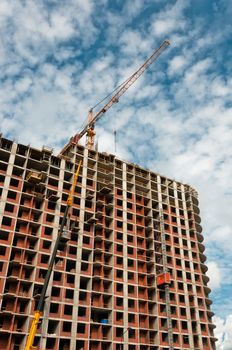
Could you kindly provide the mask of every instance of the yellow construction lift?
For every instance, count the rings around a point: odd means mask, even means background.
[[[34,313],[33,319],[27,339],[25,350],[32,350],[35,336],[38,326],[41,317],[43,312],[46,295],[47,288],[49,283],[55,260],[60,243],[68,241],[68,236],[64,228],[66,223],[69,210],[73,203],[73,197],[82,162],[80,161],[76,172],[74,176],[73,182],[69,193],[63,218],[57,236],[54,248],[50,259],[48,268],[44,282],[43,288],[39,298],[37,309]]]

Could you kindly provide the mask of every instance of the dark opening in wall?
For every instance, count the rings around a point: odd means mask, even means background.
[[[55,347],[56,339],[54,338],[47,338],[46,345],[46,349],[52,350],[50,349],[55,349]]]
[[[54,215],[48,214],[46,216],[46,221],[49,222],[53,222],[55,217]]]
[[[180,308],[180,312],[181,316],[186,316],[186,309],[184,308]]]
[[[135,337],[135,330],[130,328],[128,331],[128,334],[130,339],[134,339]]]
[[[6,251],[6,247],[2,246],[0,246],[0,255],[3,256],[5,255]]]
[[[66,263],[66,271],[69,272],[74,272],[76,267],[76,262],[72,260],[67,260]]]
[[[128,299],[128,307],[133,308],[134,308],[135,304],[135,300],[133,299]]]
[[[55,297],[59,297],[60,295],[60,288],[56,287],[52,287],[52,290],[51,295]]]
[[[85,290],[87,290],[89,279],[88,278],[80,277],[80,287],[78,288]]]
[[[50,308],[49,312],[52,313],[58,313],[59,308],[59,304],[57,303],[52,303],[50,304]]]
[[[67,299],[71,299],[69,300],[73,299],[74,295],[74,291],[70,289],[66,289],[65,292],[65,298]]]
[[[18,187],[19,183],[19,180],[12,178],[11,178],[10,182],[10,186],[17,187]]]
[[[69,246],[68,248],[69,254],[74,255],[76,255],[77,251],[77,248],[72,246]]]
[[[0,161],[0,170],[3,170],[1,171],[6,172],[7,168],[7,164],[1,163]]]
[[[134,322],[135,320],[135,314],[133,314],[129,313],[128,316],[128,322]]]
[[[59,322],[57,321],[49,320],[48,325],[48,334],[52,334],[56,333]]]
[[[88,245],[90,242],[90,237],[86,236],[83,236],[83,243]]]
[[[45,227],[44,230],[44,234],[48,236],[52,236],[53,228],[49,227]]]
[[[67,283],[74,284],[75,280],[75,275],[68,274],[67,277]]]
[[[84,349],[84,345],[86,343],[82,340],[77,340],[76,345],[76,350],[83,350]]]
[[[49,250],[50,247],[52,242],[47,240],[43,240],[42,243],[43,241],[42,246],[42,248],[45,249]]]
[[[123,278],[123,270],[116,270],[116,277],[119,278]]]
[[[53,275],[53,280],[56,281],[61,281],[62,275],[60,272],[55,271]]]
[[[181,326],[183,330],[187,330],[188,329],[187,324],[187,322],[185,321],[181,321]]]
[[[78,307],[78,316],[81,317],[85,317],[86,315],[86,308],[82,307]]]
[[[53,210],[55,210],[56,206],[56,202],[48,201],[48,209]]]
[[[133,280],[134,278],[134,273],[132,272],[128,272],[128,280]]]
[[[123,328],[121,328],[117,327],[116,330],[116,337],[122,337],[123,335]]]
[[[84,334],[85,332],[85,327],[86,325],[82,323],[78,323],[77,328],[77,333],[81,333]]]
[[[2,220],[2,225],[7,226],[9,226],[10,228],[12,221],[12,219],[8,217],[6,217],[4,216]]]
[[[70,322],[63,322],[63,324],[62,331],[65,332],[71,332],[71,327],[72,323]]]
[[[9,232],[1,230],[0,231],[0,239],[6,241],[8,241],[9,236]]]
[[[183,335],[183,343],[185,344],[189,344],[189,336],[187,335]]]
[[[67,315],[72,315],[73,307],[70,305],[65,305],[64,308],[64,314]]]
[[[117,221],[117,226],[118,228],[122,228],[123,226],[123,222],[121,221]]]

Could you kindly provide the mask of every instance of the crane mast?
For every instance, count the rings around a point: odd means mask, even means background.
[[[77,144],[82,137],[87,133],[86,145],[89,149],[93,149],[94,145],[94,138],[95,134],[94,127],[95,123],[116,103],[119,102],[119,99],[135,82],[149,67],[163,52],[170,44],[170,40],[165,40],[158,49],[154,51],[152,55],[141,65],[139,69],[135,72],[124,82],[117,88],[115,93],[101,109],[94,115],[92,108],[88,114],[88,118],[87,123],[83,129],[78,133],[70,139],[69,143],[65,146],[61,152],[62,155],[70,144]]]

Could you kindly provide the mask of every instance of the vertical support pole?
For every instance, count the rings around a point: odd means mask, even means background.
[[[169,283],[165,283],[165,294],[166,308],[168,327],[169,349],[174,350],[173,339],[172,319],[171,316],[170,297]],[[167,262],[166,245],[165,240],[165,236],[164,221],[162,209],[160,208],[160,220],[161,240],[162,257],[163,261],[163,273],[168,273]]]

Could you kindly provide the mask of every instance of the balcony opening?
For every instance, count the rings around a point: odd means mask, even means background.
[[[62,331],[65,332],[71,332],[71,327],[72,323],[70,322],[63,322],[63,324]]]
[[[77,340],[76,343],[76,350],[84,350],[84,346],[85,342],[81,340]]]
[[[128,329],[129,340],[130,339],[134,339],[135,337],[135,330],[130,328],[131,329]]]
[[[184,308],[180,308],[180,312],[181,316],[186,316],[186,309]]]
[[[88,286],[89,279],[81,277],[80,278],[80,284],[79,288],[83,290],[87,290]]]
[[[123,278],[123,270],[116,270],[116,277],[119,278]]]
[[[68,249],[70,255],[76,255],[77,251],[77,248],[73,246],[69,246]],[[73,237],[73,233],[71,237],[72,239]],[[73,238],[72,240],[74,240]]]
[[[48,264],[50,256],[51,255],[44,255],[44,253],[41,257],[41,263],[46,264]]]
[[[116,330],[116,337],[117,337],[120,338],[118,337],[122,338],[123,334],[123,328],[121,328],[117,327]]]
[[[50,350],[55,349],[56,339],[54,338],[48,338],[46,342],[46,349]]]
[[[185,344],[189,344],[189,336],[187,335],[183,335],[183,343]]]
[[[68,299],[72,300],[74,296],[74,291],[70,289],[66,289],[65,292],[65,298]]]
[[[43,240],[42,243],[43,241],[42,246],[42,248],[48,250],[50,249],[52,241],[51,243],[51,241]]]
[[[54,215],[48,214],[46,216],[46,221],[49,222],[53,222],[55,217]]]
[[[49,320],[48,325],[48,334],[53,334],[57,332],[57,330],[59,323],[58,321]]]
[[[53,275],[53,281],[61,281],[62,275],[60,272],[55,271]]]
[[[83,333],[85,333],[85,329],[86,325],[82,323],[78,323],[77,326],[77,333],[85,334]]]
[[[53,229],[50,227],[45,227],[44,232],[44,234],[48,236],[52,236]]]
[[[12,223],[12,219],[8,217],[6,217],[4,216],[2,220],[2,225],[10,227]]]
[[[0,246],[0,254],[1,256],[5,256],[6,252],[6,247]]]
[[[74,308],[70,305],[65,305],[64,308],[64,314],[67,315],[72,315],[73,309]]]
[[[87,299],[87,293],[85,292],[79,292],[79,301],[86,301]]]
[[[116,291],[119,292],[123,292],[123,284],[117,283],[116,286]]]
[[[130,308],[134,308],[135,306],[135,300],[133,299],[128,299],[128,307]]]
[[[59,297],[60,295],[60,288],[56,287],[52,287],[52,290],[51,295],[54,297]]]
[[[67,274],[67,283],[70,284],[74,284],[75,282],[75,275],[73,275],[69,274],[68,276]]]
[[[116,312],[116,321],[122,321],[123,319],[123,313],[121,312]]]
[[[86,315],[86,308],[82,307],[78,307],[78,316],[81,317],[85,317]]]
[[[116,306],[123,306],[123,300],[124,302],[123,298],[116,297]]]
[[[130,323],[134,323],[135,321],[135,314],[133,314],[129,313],[128,316],[128,322]]]
[[[59,308],[59,304],[57,303],[52,303],[50,304],[50,308],[49,312],[52,313],[58,313]]]
[[[181,321],[181,324],[182,330],[187,330],[188,329],[187,322],[185,321]]]
[[[76,262],[72,260],[67,260],[66,263],[66,272],[75,272],[76,266]]]

